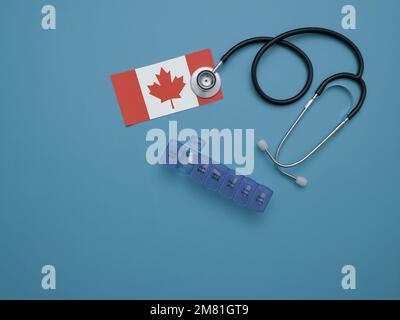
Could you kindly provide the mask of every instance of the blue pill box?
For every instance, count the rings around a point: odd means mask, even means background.
[[[190,144],[183,144],[175,140],[171,140],[168,145],[164,155],[165,163],[164,165],[169,168],[178,169],[190,177],[197,183],[212,191],[213,191],[241,206],[255,212],[264,212],[274,192],[267,187],[258,183],[251,178],[235,174],[235,171],[220,163],[215,163],[209,158],[202,155],[197,148]]]

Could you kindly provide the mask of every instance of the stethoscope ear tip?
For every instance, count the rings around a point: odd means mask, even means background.
[[[276,161],[273,157],[272,159],[271,156],[268,151],[268,144],[266,140],[262,139],[257,142],[257,146],[262,152],[266,152],[275,163],[276,163]],[[296,177],[296,176],[289,175],[290,177],[294,179],[297,185],[303,188],[307,186],[308,185],[308,181],[305,177],[299,176]],[[288,175],[287,173],[286,175]],[[279,164],[278,165],[279,167]]]
[[[266,140],[262,139],[263,140],[258,141],[257,145],[260,150],[264,152],[268,149],[268,144]]]
[[[308,180],[304,177],[298,176],[295,181],[298,186],[303,187],[303,188],[307,186],[308,182]]]

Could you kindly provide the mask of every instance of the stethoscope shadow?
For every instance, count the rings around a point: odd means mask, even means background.
[[[338,84],[333,84],[327,87],[325,90],[326,93],[332,94],[337,91],[339,91],[345,94],[345,95],[349,100],[349,104],[347,109],[343,111],[341,115],[339,116],[344,116],[350,109],[354,104],[355,100],[354,96],[352,92],[348,87],[343,84],[337,83]],[[325,97],[329,95],[324,95],[326,96],[321,97],[322,99],[327,98]]]

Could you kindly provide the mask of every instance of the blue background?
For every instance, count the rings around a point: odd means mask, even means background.
[[[85,298],[236,299],[315,298],[319,299],[400,298],[400,248],[398,186],[400,175],[396,167],[399,158],[398,103],[399,43],[398,38],[400,5],[398,1],[350,1],[357,8],[357,30],[343,30],[341,26],[341,8],[347,1],[181,1],[2,1],[0,17],[0,298],[31,298],[44,299]],[[146,133],[152,128],[168,129],[168,120],[178,120],[178,128],[254,128],[256,139],[267,137],[274,148],[287,127],[323,78],[341,70],[355,71],[355,62],[350,51],[333,40],[321,37],[300,37],[292,40],[309,54],[314,64],[315,78],[310,92],[295,105],[282,108],[267,105],[254,93],[250,78],[250,65],[258,46],[243,49],[222,69],[224,100],[197,110],[188,111],[126,128],[123,123],[109,75],[210,47],[216,60],[237,41],[257,35],[276,35],[289,29],[304,26],[321,26],[334,29],[350,37],[362,50],[366,62],[365,79],[369,91],[365,105],[357,117],[316,156],[294,171],[308,177],[310,184],[307,189],[300,189],[282,177],[259,152],[255,153],[255,170],[251,177],[275,190],[273,199],[264,215],[254,215],[203,189],[187,178],[146,162]],[[349,98],[341,91],[330,90],[316,105],[283,152],[283,160],[295,159],[327,133],[349,111]],[[260,81],[271,95],[282,98],[293,94],[302,87],[306,72],[300,60],[283,49],[275,48],[260,64]],[[57,30],[45,32],[41,27],[41,7],[50,3],[57,8]],[[57,272],[57,290],[44,291],[41,286],[41,267],[47,264],[55,265]],[[357,290],[341,289],[341,267],[348,263],[357,268]]]

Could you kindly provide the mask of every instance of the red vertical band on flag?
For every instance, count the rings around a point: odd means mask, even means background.
[[[185,56],[186,58],[187,63],[191,76],[198,68],[203,67],[209,67],[213,68],[215,66],[210,49],[206,49],[201,51],[200,51],[189,54]],[[220,90],[214,97],[208,98],[207,99],[198,97],[197,98],[200,106],[205,104],[219,100],[223,98],[222,91]]]
[[[134,70],[117,74],[111,76],[111,78],[124,121],[126,126],[132,125],[140,122],[150,120],[149,116],[136,73]]]

